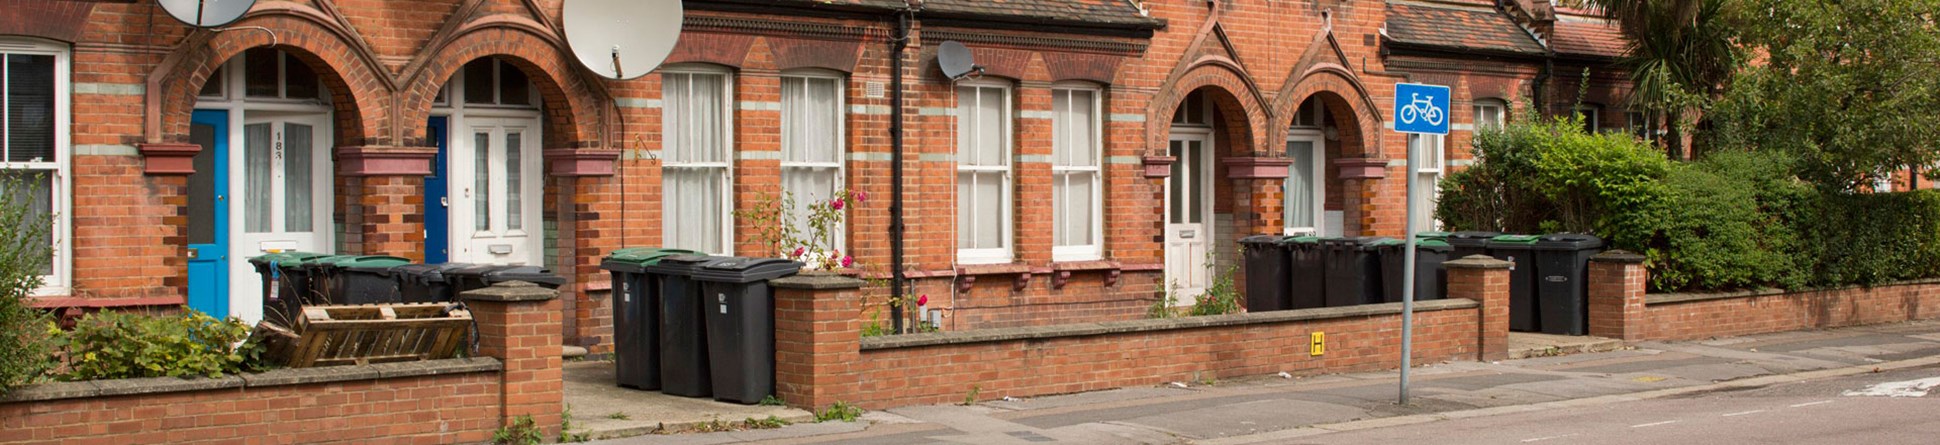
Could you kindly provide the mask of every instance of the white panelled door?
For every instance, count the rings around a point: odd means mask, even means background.
[[[248,321],[262,320],[263,300],[261,278],[244,259],[269,253],[287,251],[330,252],[332,177],[329,152],[332,128],[328,114],[285,114],[252,112],[240,126],[241,144],[229,144],[229,193],[224,199],[230,200],[230,314]]]
[[[449,153],[450,246],[452,262],[512,265],[543,265],[541,241],[543,230],[540,214],[542,195],[539,120],[527,118],[466,118],[462,128],[466,131],[454,135]]]
[[[1177,159],[1172,174],[1167,180],[1167,189],[1165,235],[1165,277],[1169,291],[1179,305],[1191,305],[1209,286],[1210,265],[1207,253],[1212,235],[1209,230],[1211,226],[1210,163],[1210,132],[1175,132],[1170,139],[1169,154]]]

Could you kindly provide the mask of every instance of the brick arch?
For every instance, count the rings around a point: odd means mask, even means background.
[[[1318,98],[1326,105],[1329,115],[1340,134],[1343,156],[1354,157],[1361,155],[1376,157],[1380,154],[1382,130],[1385,124],[1379,109],[1363,85],[1344,68],[1334,64],[1322,63],[1311,67],[1281,94],[1275,108],[1280,111],[1266,130],[1269,140],[1284,140],[1300,105],[1310,98]],[[1338,110],[1351,110],[1351,113],[1339,113]]]
[[[222,32],[198,31],[166,58],[150,79],[148,102],[152,108],[146,126],[146,140],[153,142],[187,143],[190,120],[200,89],[213,74],[231,59],[249,49],[268,46],[290,53],[311,67],[331,91],[335,108],[338,146],[369,145],[388,131],[388,104],[393,90],[386,73],[376,67],[362,47],[351,42],[355,34],[338,26],[313,8],[294,5],[281,5],[273,7],[260,7]]]
[[[1261,149],[1261,127],[1268,123],[1267,109],[1251,86],[1244,73],[1237,65],[1219,60],[1203,60],[1200,64],[1188,70],[1170,85],[1164,87],[1152,101],[1147,116],[1147,122],[1156,123],[1149,126],[1147,147],[1151,150],[1161,150],[1168,145],[1172,116],[1189,93],[1205,88],[1224,119],[1224,131],[1221,136],[1235,142],[1230,152],[1220,156],[1249,156]]]
[[[493,16],[468,23],[449,38],[424,50],[431,57],[423,61],[402,87],[401,108],[409,116],[427,116],[439,90],[464,64],[480,58],[497,57],[522,70],[540,92],[546,117],[545,148],[549,150],[595,148],[603,145],[604,105],[612,102],[581,73],[561,37],[529,19],[510,16]],[[426,146],[425,123],[422,119],[403,122],[402,143],[408,146]]]

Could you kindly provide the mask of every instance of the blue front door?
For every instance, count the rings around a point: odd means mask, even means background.
[[[228,192],[228,112],[219,110],[195,110],[192,116],[190,140],[202,147],[194,160],[195,172],[191,177],[189,187],[189,219],[188,304],[190,308],[218,318],[229,317],[229,285]]]
[[[424,208],[425,256],[427,264],[439,264],[449,261],[449,226],[447,172],[447,117],[429,117],[427,128],[427,137],[438,149],[438,153],[431,163],[431,175],[424,178]]]

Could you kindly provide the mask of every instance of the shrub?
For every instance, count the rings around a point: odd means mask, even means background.
[[[1881,284],[1892,281],[1940,276],[1940,216],[1940,193],[1930,190],[1913,192],[1878,194],[1834,192],[1821,195],[1811,212],[1801,212],[1799,226],[1804,234],[1804,245],[1799,254],[1801,258],[1817,258],[1810,284],[1822,286]]]
[[[84,380],[167,376],[174,377],[208,376],[215,377],[255,369],[260,357],[260,347],[252,342],[244,343],[249,333],[248,327],[237,319],[219,320],[191,309],[187,314],[175,316],[151,316],[105,311],[84,317],[65,338],[69,371],[60,377],[66,380]]]
[[[1652,147],[1620,134],[1590,134],[1574,117],[1531,118],[1498,129],[1479,132],[1473,144],[1478,163],[1444,179],[1436,215],[1451,230],[1479,230],[1524,233],[1569,232],[1598,234],[1610,244],[1656,257],[1651,244],[1664,219],[1667,190],[1663,181],[1671,165]]]
[[[1668,206],[1676,210],[1673,218],[1667,218],[1661,236],[1662,261],[1652,267],[1650,288],[1661,291],[1740,289],[1767,286],[1794,288],[1804,285],[1810,274],[1800,261],[1811,258],[1800,256],[1801,240],[1789,220],[1799,206],[1810,205],[1811,188],[1788,177],[1783,157],[1749,153],[1718,153],[1702,161],[1674,166],[1665,182],[1669,190]]]
[[[0,235],[0,395],[6,394],[13,388],[39,380],[52,365],[52,349],[47,335],[49,323],[47,315],[31,307],[25,302],[32,292],[42,285],[43,272],[47,265],[50,246],[46,237],[49,229],[49,221],[39,220],[40,216],[29,210],[28,194],[13,191],[25,189],[21,183],[25,178],[8,174],[0,174],[0,227],[8,228]]]

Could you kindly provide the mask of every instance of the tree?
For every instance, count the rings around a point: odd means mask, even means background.
[[[1940,93],[1940,32],[1935,26],[1940,0],[1849,0],[1843,1],[1747,0],[1748,22],[1743,42],[1763,56],[1763,63],[1748,68],[1712,111],[1717,145],[1785,152],[1796,160],[1794,171],[1801,178],[1832,191],[1855,191],[1891,172],[1910,166],[1928,166],[1940,160]]]
[[[0,395],[5,395],[11,388],[37,380],[52,364],[50,347],[46,338],[47,316],[25,304],[29,294],[41,285],[50,247],[47,236],[51,221],[42,218],[46,215],[28,208],[33,203],[27,183],[33,177],[0,171],[0,229],[0,262]]]
[[[1633,108],[1644,110],[1655,122],[1660,118],[1668,132],[1662,141],[1671,159],[1684,159],[1683,131],[1685,114],[1722,93],[1727,84],[1743,64],[1742,50],[1734,42],[1739,31],[1737,7],[1743,2],[1736,0],[1580,0],[1579,4],[1601,12],[1604,16],[1617,22],[1628,43],[1625,56],[1619,64],[1630,72],[1633,88],[1630,101]]]

